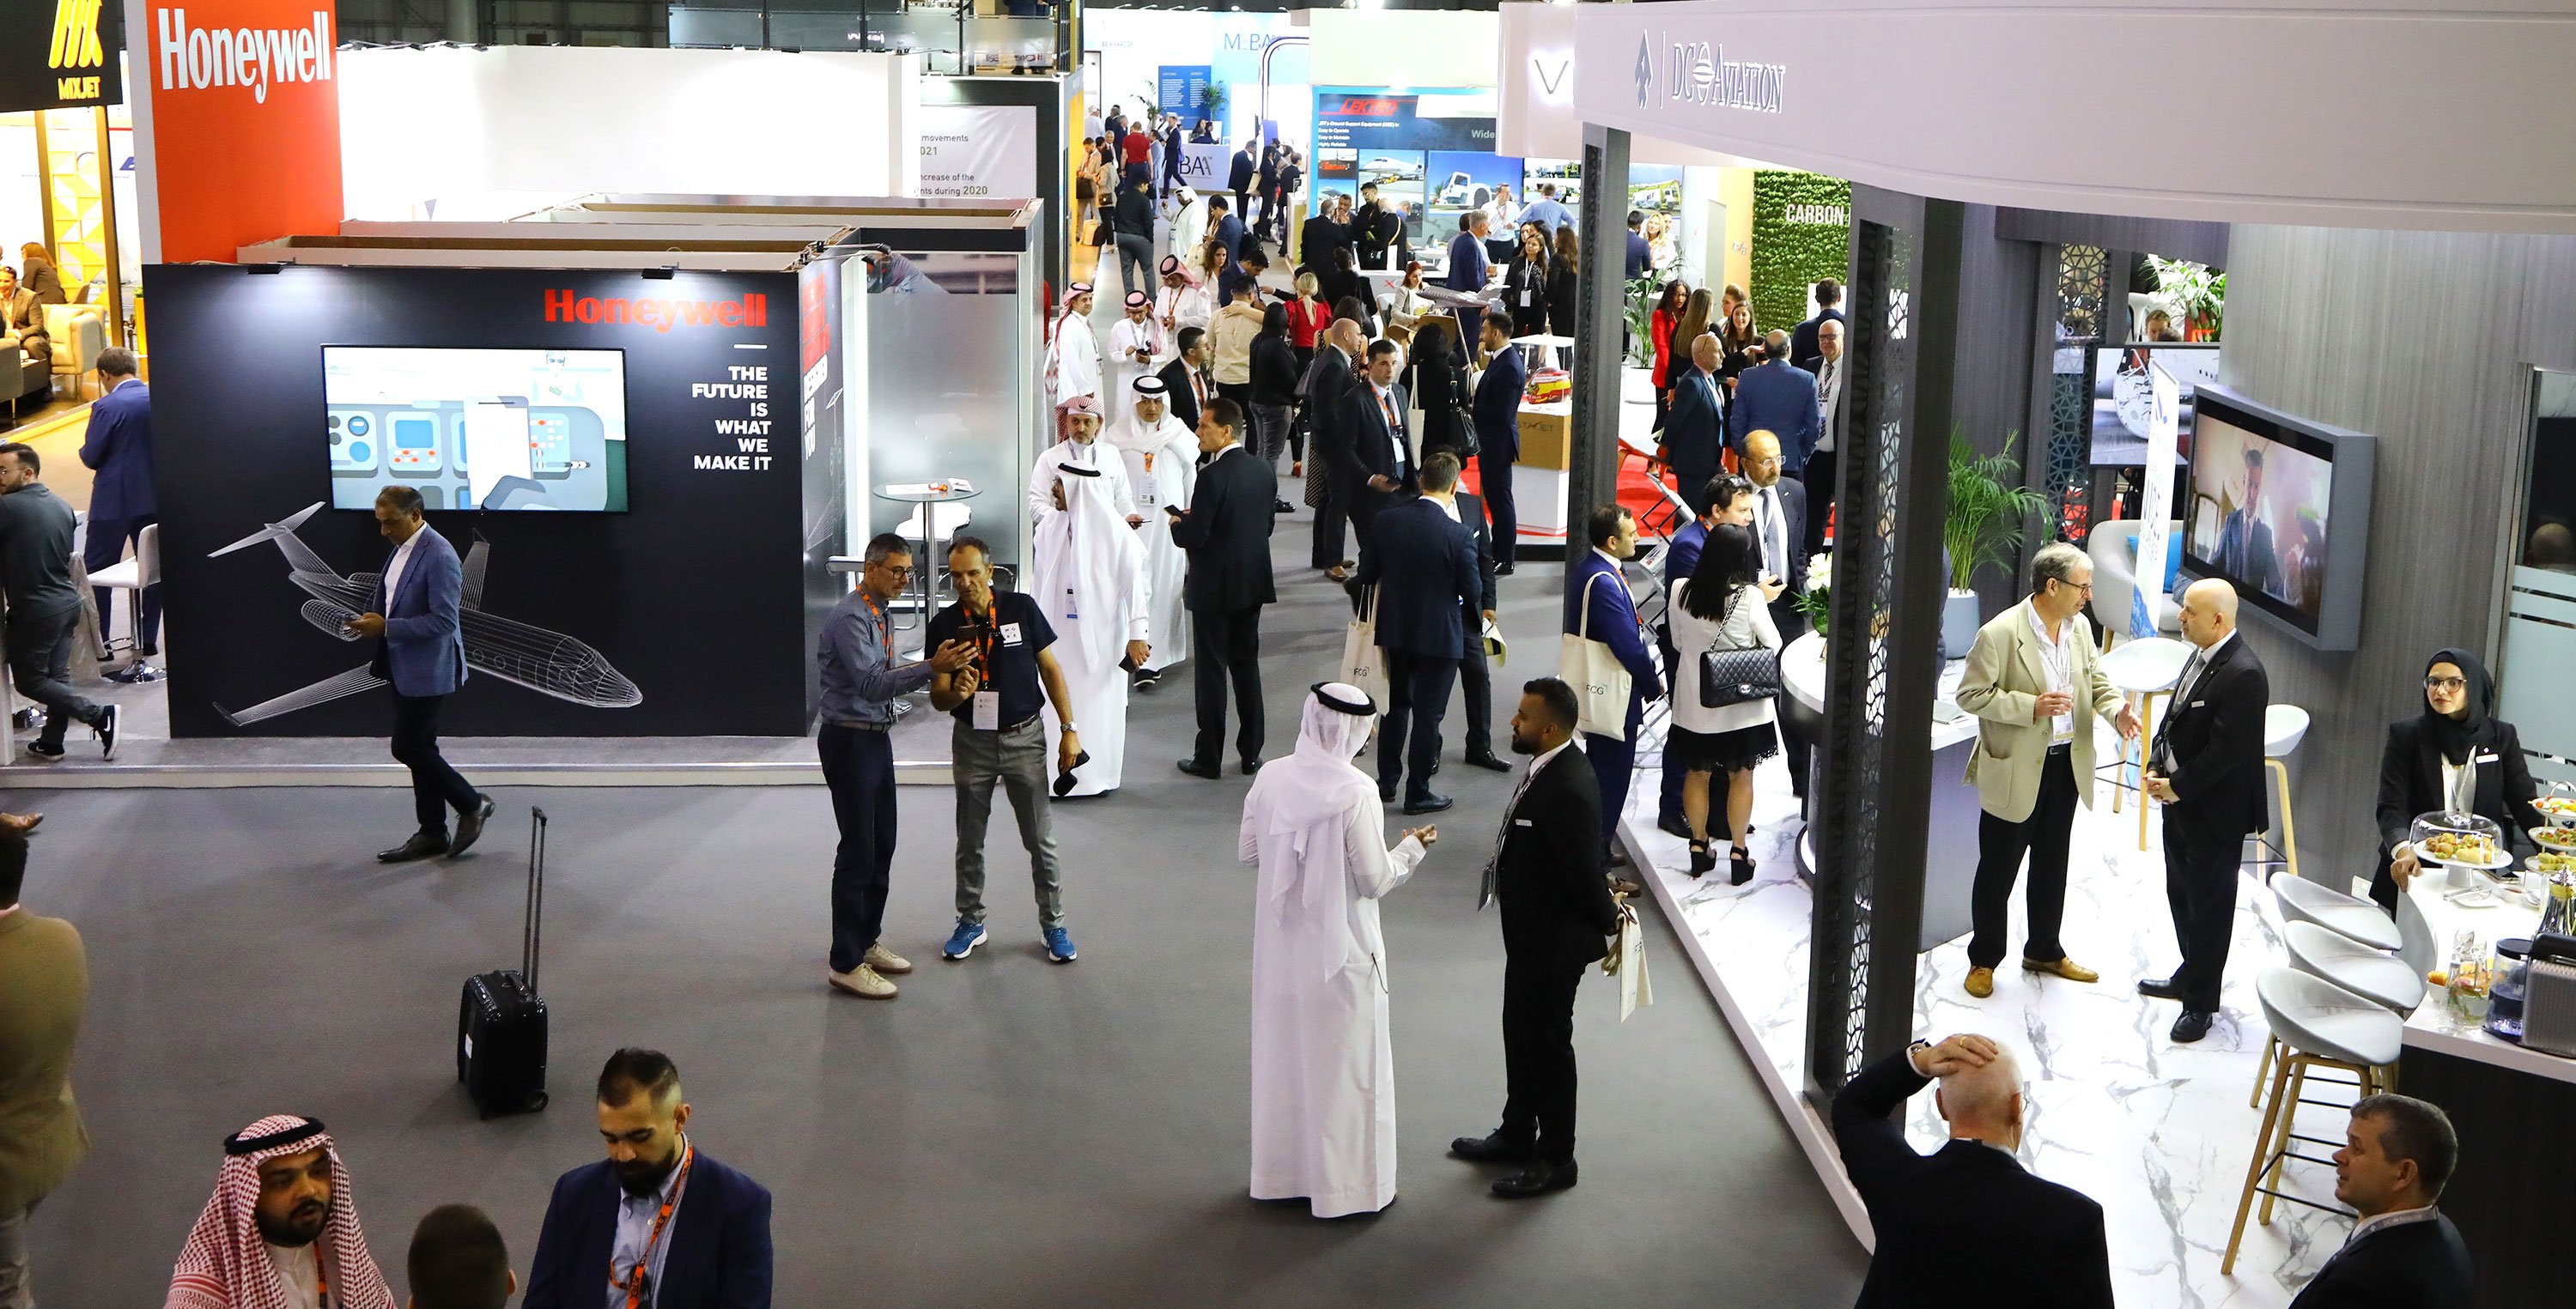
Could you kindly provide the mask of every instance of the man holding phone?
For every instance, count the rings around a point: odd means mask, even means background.
[[[959,667],[933,670],[930,686],[933,707],[953,714],[952,775],[957,797],[956,924],[941,953],[946,960],[961,961],[986,940],[983,849],[997,781],[1008,794],[1030,862],[1042,937],[1052,962],[1069,963],[1077,957],[1062,912],[1059,864],[1050,826],[1050,799],[1042,705],[1052,703],[1062,724],[1056,771],[1069,776],[1083,754],[1066,679],[1051,649],[1057,637],[1041,606],[1029,594],[993,590],[990,549],[979,537],[959,534],[952,542],[947,564],[957,601],[932,616],[924,639],[934,649],[958,641],[972,652]]]

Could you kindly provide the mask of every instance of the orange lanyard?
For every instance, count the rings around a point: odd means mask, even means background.
[[[612,1282],[625,1288],[627,1296],[627,1309],[641,1309],[643,1287],[652,1254],[681,1197],[693,1160],[693,1146],[684,1143],[684,1155],[669,1197],[662,1204],[645,1244],[628,1276],[622,1279],[616,1278],[612,1262]]]
[[[319,1309],[329,1309],[330,1299],[327,1278],[327,1262],[325,1245],[318,1239],[313,1246],[315,1254],[315,1268],[317,1295],[316,1303]]]
[[[979,655],[979,664],[986,678],[993,676],[992,654],[993,644],[997,634],[997,602],[989,602],[981,614],[982,621],[976,638]],[[970,609],[968,613],[971,617],[974,612]]]
[[[885,613],[872,595],[862,590],[861,594],[879,635],[889,665],[891,665],[894,655],[890,626]]]

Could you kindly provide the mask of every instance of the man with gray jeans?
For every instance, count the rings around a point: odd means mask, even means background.
[[[37,741],[28,744],[29,755],[48,762],[63,758],[66,731],[75,720],[90,727],[102,744],[104,757],[113,759],[117,745],[118,707],[97,705],[80,695],[68,681],[72,645],[81,624],[81,599],[69,572],[75,512],[41,483],[39,453],[21,442],[0,443],[0,590],[7,602],[6,639],[8,668],[18,695],[45,705],[49,714]]]
[[[960,534],[953,541],[947,564],[957,602],[933,615],[925,635],[931,645],[960,640],[975,652],[968,664],[951,672],[934,672],[930,686],[933,706],[953,714],[952,775],[957,792],[956,925],[942,953],[950,961],[962,960],[986,940],[983,853],[996,782],[1008,793],[1030,861],[1042,936],[1051,962],[1070,963],[1076,956],[1062,913],[1059,863],[1050,830],[1046,732],[1039,711],[1051,702],[1062,727],[1055,768],[1069,786],[1071,772],[1089,757],[1081,748],[1066,681],[1049,647],[1056,637],[1040,605],[1028,594],[994,592],[989,548],[979,538]]]

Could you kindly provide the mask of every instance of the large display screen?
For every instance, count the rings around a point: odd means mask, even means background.
[[[370,510],[382,489],[400,484],[420,491],[429,510],[627,511],[626,394],[622,350],[325,346],[323,352],[328,459],[334,508]]]
[[[2228,577],[2243,596],[2268,598],[2275,613],[2285,609],[2313,632],[2330,578],[2335,466],[2333,446],[2291,430],[2246,421],[2232,410],[2213,405],[2199,411],[2185,529],[2188,551],[2196,568]]]
[[[2091,371],[2090,464],[2099,467],[2130,467],[2144,464],[2152,405],[2149,362],[2164,369],[2179,384],[2182,408],[2176,462],[2190,464],[2194,445],[2197,388],[2218,382],[2219,348],[2216,343],[2135,343],[2124,346],[2095,346]]]

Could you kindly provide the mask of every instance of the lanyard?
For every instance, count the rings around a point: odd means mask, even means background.
[[[645,1244],[628,1276],[622,1279],[616,1277],[613,1262],[611,1269],[612,1283],[624,1287],[627,1297],[627,1309],[641,1309],[644,1283],[653,1252],[681,1197],[693,1160],[693,1146],[684,1142],[684,1152],[679,1171],[668,1198],[663,1201]]]
[[[983,676],[989,678],[993,675],[992,650],[998,631],[996,623],[997,615],[997,602],[988,602],[980,616],[982,621],[977,631],[976,641],[979,654],[979,665],[983,671]],[[976,616],[972,609],[967,609],[968,616]]]
[[[891,636],[890,624],[884,611],[873,596],[862,589],[861,594],[881,641],[888,664],[892,663],[894,652]]]
[[[315,1269],[317,1296],[316,1303],[319,1309],[329,1309],[330,1297],[327,1279],[327,1266],[326,1249],[323,1243],[318,1239],[313,1245],[315,1257]]]

